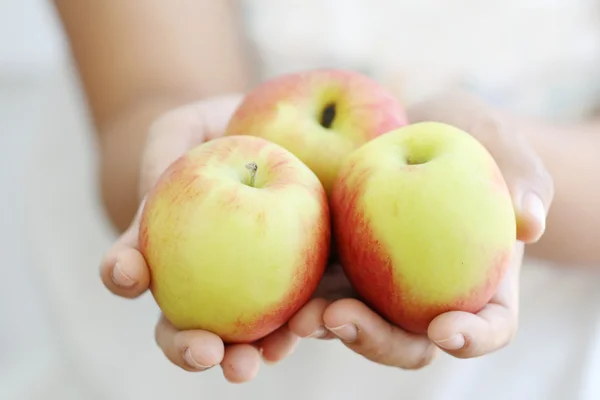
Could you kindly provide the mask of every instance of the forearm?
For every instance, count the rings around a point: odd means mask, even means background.
[[[118,0],[88,1],[54,0],[56,8],[62,22],[93,119],[97,126],[112,120],[124,110],[133,108],[140,100],[167,95],[173,97],[182,93],[197,96],[208,96],[226,91],[237,91],[248,83],[247,64],[239,29],[236,9],[234,0],[211,2],[187,0],[145,0],[143,7],[136,3]]]
[[[148,127],[156,117],[168,110],[182,104],[225,92],[237,92],[245,90],[249,84],[250,76],[241,40],[233,1],[201,2],[186,0],[163,1],[159,0],[145,0],[143,6],[120,0],[106,0],[97,2],[62,0],[54,1],[68,38],[94,125],[98,134],[102,199],[112,222],[120,230],[124,229],[133,217],[138,204],[138,178],[140,157]]]
[[[548,217],[546,232],[537,244],[529,246],[528,255],[572,265],[587,265],[600,266],[600,248],[598,244],[598,232],[600,228],[600,157],[600,123],[595,122],[578,125],[551,125],[547,123],[532,121],[520,121],[517,127],[523,132],[542,159],[554,179],[555,195]]]

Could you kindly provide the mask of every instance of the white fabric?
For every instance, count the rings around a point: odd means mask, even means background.
[[[479,91],[493,101],[520,111],[559,118],[579,117],[594,108],[600,98],[600,75],[596,73],[600,60],[598,4],[595,0],[500,0],[483,2],[476,0],[296,0],[283,2],[278,0],[243,0],[249,32],[258,54],[264,77],[302,69],[323,66],[351,67],[374,75],[408,101],[416,100],[439,87],[447,85],[464,85]]]
[[[19,68],[0,68],[0,159],[3,188],[0,212],[0,249],[2,256],[0,291],[0,399],[15,400],[161,400],[170,398],[296,400],[374,399],[447,400],[461,399],[594,400],[600,399],[600,297],[598,273],[581,272],[573,268],[528,262],[522,274],[521,328],[514,344],[492,355],[474,360],[458,360],[444,355],[426,369],[409,372],[369,363],[334,342],[304,341],[291,357],[275,367],[263,366],[255,382],[238,386],[227,384],[218,368],[199,375],[186,373],[168,363],[154,344],[153,330],[158,311],[149,295],[132,302],[109,295],[98,278],[97,263],[112,239],[94,194],[94,145],[72,74],[63,67],[61,48],[55,47],[55,55],[40,59],[37,49],[46,46],[43,40],[30,40],[20,54],[0,51],[0,67],[7,67],[5,55]],[[310,0],[283,2],[276,0],[247,0],[248,29],[261,57],[264,76],[320,65],[344,65],[369,71],[395,86],[406,99],[416,99],[439,82],[465,82],[495,101],[528,112],[560,119],[574,118],[589,112],[597,95],[599,72],[595,4],[581,0],[530,1],[386,1]],[[40,20],[24,20],[20,34],[39,30]],[[20,42],[2,33],[0,50],[18,46]],[[53,41],[59,36],[46,17],[44,36]],[[428,11],[429,4],[447,4],[436,12]],[[12,1],[15,8],[28,4]]]

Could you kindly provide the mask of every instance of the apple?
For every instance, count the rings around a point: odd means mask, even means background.
[[[458,128],[437,122],[420,122],[394,130],[373,140],[351,153],[344,161],[335,182],[330,202],[333,231],[340,260],[348,278],[364,301],[392,323],[414,333],[425,333],[431,320],[443,312],[456,310],[476,313],[488,303],[508,268],[516,239],[516,219],[509,191],[495,160],[475,138]]]
[[[312,296],[323,274],[330,249],[330,216],[325,191],[315,174],[293,154],[282,147],[259,137],[232,136],[212,140],[192,149],[169,166],[149,193],[143,208],[139,233],[140,250],[148,264],[151,276],[150,290],[167,319],[179,330],[200,329],[215,333],[227,343],[249,343],[264,337],[284,324]]]
[[[316,173],[329,195],[340,164],[344,157],[358,147],[383,133],[407,124],[405,109],[386,88],[367,76],[348,70],[326,69],[319,69],[282,75],[263,82],[247,94],[233,115],[226,130],[226,135],[253,135],[265,138],[286,148],[297,156]]]

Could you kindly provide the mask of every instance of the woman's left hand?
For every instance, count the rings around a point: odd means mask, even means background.
[[[408,369],[415,369],[427,365],[434,359],[438,348],[458,358],[478,357],[495,351],[507,345],[514,337],[517,331],[519,304],[519,278],[525,244],[534,243],[541,237],[545,229],[545,219],[554,195],[553,181],[540,159],[519,133],[519,128],[505,115],[491,108],[469,94],[455,93],[441,96],[417,105],[408,111],[410,122],[433,121],[448,123],[469,132],[485,146],[499,165],[511,193],[517,218],[517,242],[510,268],[490,302],[477,314],[456,311],[445,313],[435,318],[430,324],[427,335],[418,335],[407,332],[389,323],[375,312],[350,294],[351,288],[339,265],[332,267],[324,278],[318,295],[289,322],[290,329],[299,336],[329,339],[337,337],[350,349],[376,363]]]

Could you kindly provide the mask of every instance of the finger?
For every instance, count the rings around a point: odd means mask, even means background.
[[[513,118],[497,110],[492,109],[479,98],[468,92],[451,90],[412,106],[409,111],[409,119],[414,122],[433,119],[453,125],[470,133],[489,150],[499,167],[511,193],[517,220],[517,238],[526,243],[533,243],[539,240],[545,231],[546,217],[554,195],[554,187],[552,178],[539,157],[532,147],[518,131],[518,126]],[[460,104],[460,108],[448,107],[448,104]]]
[[[517,239],[529,244],[535,243],[541,238],[545,231],[546,227],[546,221],[549,205],[549,201],[543,199],[551,196],[547,195],[545,196],[538,194],[544,191],[526,187],[529,185],[525,184],[520,190],[515,190],[515,208],[517,215]]]
[[[224,376],[230,383],[243,383],[254,379],[258,372],[260,365],[260,353],[257,347],[249,344],[237,344],[228,346],[221,364]]]
[[[546,218],[554,196],[554,183],[552,177],[546,168],[542,160],[521,134],[515,133],[516,129],[511,124],[511,119],[503,119],[503,123],[494,124],[496,134],[490,136],[493,143],[489,144],[490,151],[496,160],[511,194],[516,215],[517,223],[517,239],[527,244],[537,242],[545,232],[546,224]]]
[[[554,196],[554,184],[551,176],[544,166],[541,160],[529,146],[522,145],[515,152],[520,159],[525,160],[522,164],[513,164],[512,168],[505,168],[506,181],[512,196],[517,219],[517,239],[528,244],[537,242],[544,233],[546,226],[546,218]]]
[[[324,312],[331,303],[331,301],[321,298],[316,298],[311,300],[292,317],[288,323],[289,329],[298,336],[304,338],[309,338],[330,339],[336,337],[325,328],[323,317]]]
[[[216,335],[207,331],[195,330],[179,331],[162,315],[155,329],[155,338],[158,345],[162,350],[165,355],[171,362],[187,371],[202,371],[220,363],[224,357],[224,345],[221,339]]]
[[[291,331],[287,325],[285,325],[280,328],[260,341],[260,347],[262,350],[262,357],[266,364],[275,364],[293,353],[299,341],[299,337]]]
[[[144,258],[138,250],[131,248],[122,248],[115,252],[114,255],[109,255],[105,261],[103,261],[101,268],[101,275],[103,283],[112,293],[125,298],[134,298],[139,296],[145,292],[148,288],[150,279],[147,265]]]
[[[323,318],[328,329],[339,337],[346,346],[357,353],[374,362],[385,365],[399,367],[405,369],[419,369],[431,363],[435,357],[437,349],[426,336],[409,333],[389,323],[358,300],[352,299],[343,299],[331,304],[325,311]]]
[[[150,278],[149,270],[144,258],[137,248],[138,243],[139,215],[143,206],[142,204],[132,224],[118,239],[104,257],[101,263],[100,270],[101,278],[104,284],[112,293],[122,297],[131,298],[138,297],[148,289]]]
[[[517,329],[517,318],[509,309],[498,304],[490,303],[481,311],[477,314],[462,312],[449,312],[441,315],[434,319],[430,325],[428,332],[429,337],[441,348],[450,354],[459,358],[473,358],[494,352],[506,346],[513,338]]]
[[[511,267],[501,283],[497,292],[492,299],[481,311],[476,314],[456,311],[445,313],[435,318],[430,324],[428,331],[428,335],[431,340],[448,353],[459,358],[473,358],[494,352],[504,347],[511,342],[516,334],[518,326],[518,284],[523,253],[523,243],[517,243],[513,257]]]

